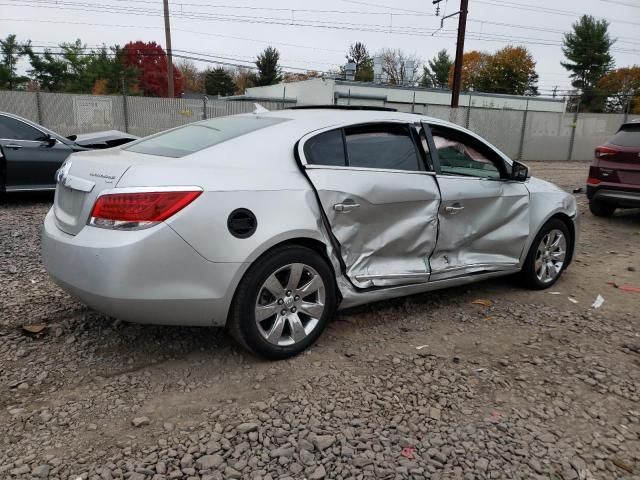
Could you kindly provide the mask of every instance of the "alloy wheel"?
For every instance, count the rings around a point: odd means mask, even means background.
[[[561,272],[565,260],[567,249],[567,243],[564,233],[558,229],[553,229],[546,233],[542,238],[537,250],[534,266],[536,275],[539,280],[544,283],[552,282]]]
[[[317,271],[310,266],[302,263],[292,263],[280,268],[267,277],[258,293],[255,308],[255,320],[259,331],[263,338],[270,343],[279,346],[290,346],[303,340],[316,328],[323,314],[325,307],[325,286],[322,278]]]

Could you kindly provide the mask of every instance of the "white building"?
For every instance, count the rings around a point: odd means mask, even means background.
[[[252,99],[295,102],[299,105],[324,105],[328,104],[385,106],[408,112],[427,113],[429,105],[450,106],[451,90],[388,85],[330,79],[315,78],[310,80],[259,87],[248,88],[244,97],[247,100]],[[546,97],[521,96],[472,92],[465,92],[460,95],[459,106],[469,106],[481,108],[559,112],[565,112],[565,101]]]

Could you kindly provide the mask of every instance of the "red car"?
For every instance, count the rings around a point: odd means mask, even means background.
[[[640,208],[640,122],[631,122],[623,124],[613,138],[606,144],[599,146],[595,149],[595,158],[591,164],[587,181],[587,196],[589,200],[590,211],[597,216],[611,216],[617,208]]]

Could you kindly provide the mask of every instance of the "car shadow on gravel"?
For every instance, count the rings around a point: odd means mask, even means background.
[[[48,203],[53,204],[54,198],[54,191],[45,191],[43,192],[22,192],[0,193],[0,205],[13,207],[28,206],[31,204],[44,203]]]

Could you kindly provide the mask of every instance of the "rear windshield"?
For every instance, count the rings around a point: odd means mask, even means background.
[[[610,140],[610,143],[616,145],[626,147],[640,147],[640,124],[631,126],[627,125],[623,126],[621,130],[617,132],[615,136]]]
[[[260,129],[280,123],[287,120],[282,118],[264,117],[253,115],[242,116],[220,117],[187,125],[151,136],[132,143],[123,148],[132,152],[178,158]]]

